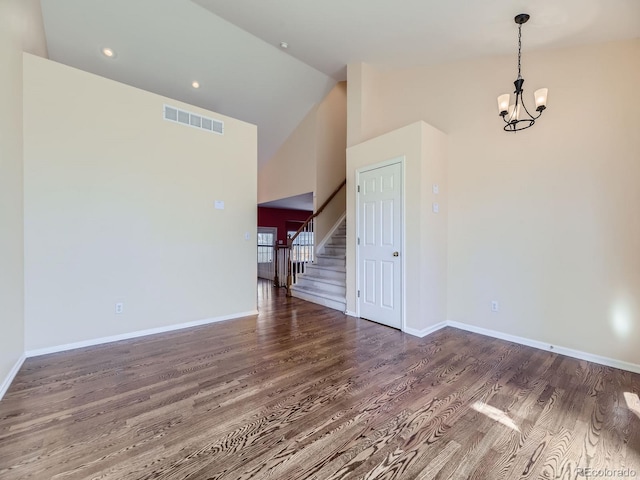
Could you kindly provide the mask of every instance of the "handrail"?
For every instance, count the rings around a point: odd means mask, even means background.
[[[330,202],[339,192],[346,184],[346,177],[337,188],[333,192],[324,203],[320,206],[318,210],[309,217],[299,228],[292,237],[288,238],[288,244],[291,245],[298,236],[314,218],[321,214]]]

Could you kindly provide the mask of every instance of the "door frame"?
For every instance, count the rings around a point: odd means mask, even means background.
[[[402,185],[401,198],[401,214],[402,226],[400,234],[402,251],[400,264],[402,269],[401,276],[401,300],[400,304],[401,312],[401,331],[404,332],[406,328],[406,254],[406,195],[405,191],[406,179],[406,156],[402,155],[380,162],[366,165],[356,169],[355,173],[356,185],[360,186],[360,176],[362,173],[396,164],[400,164],[401,170]],[[357,240],[360,236],[360,195],[356,188],[356,273],[356,315],[360,319],[360,299],[357,295],[357,291],[361,290],[360,265],[360,247],[357,243]]]
[[[272,233],[274,241],[271,249],[275,249],[278,241],[277,234],[277,227],[266,227],[258,226],[256,233],[256,252],[259,245],[257,241],[259,233]],[[272,264],[276,263],[275,262],[275,251],[272,255]],[[259,275],[259,268],[260,262],[257,262],[257,269]],[[258,278],[263,278],[265,277],[260,277],[258,274]],[[272,281],[275,279],[271,278],[270,280]],[[256,255],[256,262],[257,260],[257,253]],[[275,264],[274,267],[275,269]]]

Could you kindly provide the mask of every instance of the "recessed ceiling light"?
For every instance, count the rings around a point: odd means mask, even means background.
[[[280,42],[280,47],[284,49],[288,49],[289,45],[288,43],[283,41],[284,42]]]
[[[199,82],[195,81],[192,82],[192,86],[194,89],[198,89],[200,86]]]
[[[117,56],[116,53],[113,49],[106,47],[102,49],[102,51],[103,55],[109,58],[114,58]]]

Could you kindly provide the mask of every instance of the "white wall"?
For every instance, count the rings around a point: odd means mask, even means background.
[[[24,352],[23,217],[23,169],[22,54],[23,50],[46,56],[40,1],[30,0],[3,0],[0,5],[0,103],[2,110],[0,117],[0,397],[8,384],[4,382]]]
[[[256,127],[46,60],[27,55],[24,59],[24,151],[25,297],[26,346],[29,351],[195,321],[256,311],[256,251],[255,247],[257,170]],[[164,102],[225,121],[225,134],[221,136],[169,122],[162,119]],[[124,315],[114,315],[115,302],[124,302]],[[224,200],[225,210],[214,210],[214,200]],[[244,240],[244,232],[251,232],[250,241]]]
[[[449,134],[448,319],[640,365],[640,222],[637,209],[640,204],[640,96],[633,94],[633,79],[640,79],[640,39],[628,41],[566,49],[523,54],[525,98],[532,103],[532,91],[543,86],[549,87],[549,107],[533,128],[516,134],[504,133],[496,107],[496,96],[513,90],[514,55],[482,59],[429,68],[377,71],[369,67],[363,85],[375,85],[375,94],[367,96],[369,112],[385,112],[361,116],[362,122],[353,128],[352,142],[362,142],[421,119]],[[490,312],[490,301],[499,300],[500,312]],[[362,68],[355,68],[354,79],[362,75]]]
[[[419,334],[432,326],[446,321],[447,231],[447,143],[445,134],[422,122],[412,124],[351,147],[347,148],[347,310],[351,313],[357,312],[356,214],[357,206],[356,172],[365,167],[400,158],[404,161],[404,238],[405,248],[400,252],[403,259],[404,279],[406,331]],[[441,213],[434,214],[431,205],[438,201]],[[440,193],[434,196],[432,184],[439,184]]]

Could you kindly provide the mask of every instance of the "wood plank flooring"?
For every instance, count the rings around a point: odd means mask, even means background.
[[[259,284],[260,315],[186,330],[28,359],[0,405],[0,479],[8,479],[372,479],[585,479],[589,469],[632,470],[640,478],[640,407],[632,406],[640,392],[640,376],[447,327],[422,339],[296,299],[289,299],[266,283]]]

